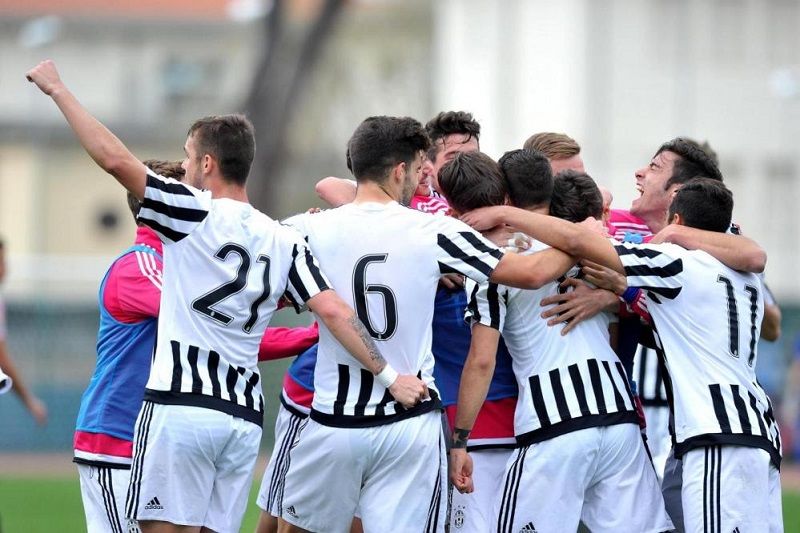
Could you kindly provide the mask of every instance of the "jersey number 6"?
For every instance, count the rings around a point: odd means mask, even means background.
[[[356,314],[371,336],[377,340],[387,340],[393,336],[397,327],[397,305],[396,298],[389,286],[374,284],[367,284],[365,279],[367,267],[372,263],[384,263],[389,254],[371,254],[360,258],[355,266],[353,276],[353,294]],[[382,296],[385,322],[385,327],[379,332],[370,319],[367,297],[370,293]]]

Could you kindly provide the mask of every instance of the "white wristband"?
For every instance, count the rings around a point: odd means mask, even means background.
[[[397,371],[396,371],[387,363],[381,372],[375,376],[376,381],[384,387],[388,389],[397,379],[399,375]]]

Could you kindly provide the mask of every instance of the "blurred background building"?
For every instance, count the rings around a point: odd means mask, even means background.
[[[588,173],[615,193],[615,207],[628,207],[636,194],[633,171],[645,165],[661,143],[680,134],[709,142],[719,156],[724,177],[736,196],[735,220],[769,251],[767,278],[784,311],[783,340],[763,348],[760,362],[770,393],[782,396],[800,322],[800,288],[793,273],[800,252],[796,206],[800,197],[800,33],[800,2],[793,0],[503,0],[284,0],[173,0],[125,2],[94,0],[5,0],[0,3],[0,233],[5,239],[10,272],[3,291],[9,307],[9,342],[13,356],[52,410],[50,426],[36,430],[13,399],[0,401],[0,450],[38,449],[68,450],[79,396],[92,370],[97,319],[96,290],[106,266],[132,240],[133,228],[121,188],[91,162],[73,138],[54,105],[24,80],[24,72],[43,58],[52,58],[81,102],[143,158],[181,159],[185,132],[195,117],[248,110],[256,123],[261,161],[250,183],[253,202],[278,218],[318,204],[312,185],[324,175],[345,175],[344,144],[359,121],[373,114],[410,115],[424,122],[441,109],[470,110],[483,125],[482,149],[494,157],[519,146],[534,131],[563,131],[581,143]],[[279,40],[269,17],[281,9]],[[281,366],[275,365],[275,395]],[[282,321],[304,320],[282,314]]]

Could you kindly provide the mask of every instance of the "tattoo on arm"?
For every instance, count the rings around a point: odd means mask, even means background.
[[[384,368],[387,363],[379,351],[374,341],[362,323],[356,315],[352,315],[348,320],[349,325],[356,331],[364,345],[365,345],[370,355],[370,359],[378,365],[377,371],[380,372]]]
[[[460,428],[454,428],[453,436],[453,440],[451,448],[466,448],[468,439],[471,432],[471,430],[464,429]]]

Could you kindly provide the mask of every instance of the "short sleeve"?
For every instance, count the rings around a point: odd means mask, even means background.
[[[206,218],[211,207],[211,192],[203,191],[169,178],[165,178],[154,173],[148,169],[146,185],[144,197],[138,217],[138,221],[154,230],[164,243],[177,242],[189,235]]]
[[[453,273],[461,274],[479,283],[487,281],[502,258],[503,252],[491,242],[465,224],[455,219],[448,217],[435,217],[440,221],[436,239],[439,269],[442,274]]]
[[[664,298],[673,299],[677,297],[681,291],[682,287],[683,260],[674,252],[675,246],[661,245],[621,243],[613,245],[624,268],[624,273],[629,287],[637,287]]]
[[[298,242],[293,245],[292,254],[292,263],[289,271],[287,287],[284,295],[292,304],[298,313],[304,310],[308,301],[316,295],[325,290],[329,289],[331,285],[320,269],[316,259],[305,242],[298,238]]]
[[[477,283],[471,280],[467,280],[466,287],[468,298],[468,304],[465,313],[465,321],[471,324],[478,323],[502,332],[505,321],[508,295],[506,288],[490,282]]]

